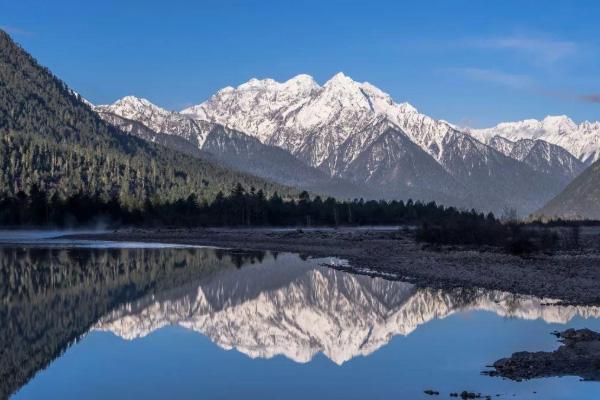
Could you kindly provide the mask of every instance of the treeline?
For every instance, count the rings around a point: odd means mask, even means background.
[[[479,249],[486,246],[504,249],[508,253],[520,255],[537,252],[545,252],[549,253],[559,250],[573,250],[581,248],[581,226],[594,226],[594,221],[560,221],[546,224],[535,221],[528,223],[514,221],[501,221],[490,215],[485,218],[478,218],[473,214],[463,214],[442,218],[435,221],[425,221],[420,224],[416,236],[417,240],[434,245],[448,245],[473,246]]]
[[[285,200],[276,193],[267,197],[262,189],[246,189],[238,182],[227,195],[220,191],[212,202],[200,201],[194,193],[185,198],[171,202],[156,202],[147,198],[141,207],[130,207],[120,201],[117,196],[106,200],[101,194],[91,195],[80,193],[64,198],[55,192],[51,195],[34,185],[29,193],[20,192],[15,196],[0,196],[0,224],[7,226],[21,226],[26,225],[63,227],[68,226],[80,226],[104,222],[111,225],[166,226],[313,226],[414,224],[423,222],[440,223],[447,220],[468,221],[496,221],[492,214],[485,215],[472,211],[468,212],[444,207],[433,202],[427,203],[409,201],[338,201],[331,197],[324,199],[318,196],[312,197],[306,192],[302,192],[296,200]]]
[[[127,226],[158,227],[224,227],[295,226],[299,227],[377,225],[416,225],[416,240],[436,246],[447,245],[500,248],[512,254],[525,254],[540,251],[550,252],[559,249],[572,249],[580,247],[580,225],[564,221],[558,225],[549,225],[498,220],[492,213],[485,214],[474,211],[462,211],[452,207],[445,207],[434,202],[426,203],[409,201],[366,201],[357,199],[352,201],[339,201],[330,197],[325,199],[302,192],[297,200],[285,200],[276,193],[267,197],[263,190],[246,189],[238,182],[226,196],[220,191],[212,202],[200,201],[194,193],[185,199],[168,202],[154,202],[147,198],[141,207],[131,207],[122,203],[117,196],[106,200],[101,194],[91,195],[79,193],[63,199],[56,191],[51,195],[34,185],[29,193],[20,192],[15,196],[0,195],[0,226],[50,226],[60,228],[102,225],[106,227]]]

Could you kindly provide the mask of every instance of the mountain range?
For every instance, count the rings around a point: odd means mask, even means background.
[[[542,120],[529,119],[521,121],[501,123],[492,128],[471,130],[471,134],[486,143],[495,136],[499,136],[514,141],[522,139],[539,139],[562,147],[588,165],[600,159],[600,122],[584,122],[577,124],[565,115],[559,116],[548,116]]]
[[[301,190],[343,198],[433,200],[446,205],[498,213],[513,207],[522,215],[569,216],[596,218],[600,213],[597,187],[600,134],[599,123],[576,123],[564,116],[502,124],[490,129],[470,130],[427,116],[408,103],[398,103],[372,84],[357,82],[340,72],[321,85],[308,75],[299,75],[285,82],[253,79],[235,88],[226,86],[202,103],[177,112],[165,110],[143,99],[128,96],[110,105],[94,105],[79,96],[17,45],[5,32],[0,32],[0,128],[1,194],[27,193],[33,186],[66,196],[84,192],[109,198],[117,196],[126,206],[138,206],[149,198],[173,201],[195,194],[209,202],[219,191],[228,192],[237,182],[270,193],[277,191],[286,196]]]
[[[109,122],[116,116],[141,123],[154,132],[146,136],[155,141],[166,141],[165,137],[182,138],[190,142],[189,151],[204,151],[231,167],[282,183],[311,190],[324,187],[329,192],[341,186],[343,190],[335,190],[336,195],[350,193],[355,197],[432,200],[448,205],[499,212],[508,207],[516,208],[521,214],[527,214],[540,208],[557,194],[586,167],[590,156],[577,157],[561,146],[540,138],[520,138],[516,140],[464,129],[420,113],[411,104],[394,102],[390,96],[371,84],[357,82],[342,73],[338,73],[321,86],[309,75],[299,75],[283,83],[268,79],[253,79],[235,88],[229,87],[220,90],[203,103],[185,109],[178,113],[164,110],[146,100],[128,96],[110,105],[96,106],[95,110]],[[252,149],[245,148],[244,143],[253,143]],[[171,146],[181,147],[173,138]],[[220,133],[208,135],[211,129]],[[335,185],[327,179],[335,179]]]
[[[234,129],[208,121],[192,119],[185,115],[163,109],[144,99],[128,96],[113,104],[93,107],[102,119],[135,136],[198,157],[210,160],[227,168],[238,170],[292,187],[342,198],[369,197],[369,190],[351,182],[329,176],[324,172],[310,166],[299,160],[284,149],[264,144],[257,139]]]
[[[531,143],[540,140],[560,146],[575,156],[588,167],[580,174],[573,174],[577,177],[572,180],[566,188],[539,210],[535,212],[534,217],[550,219],[554,218],[579,219],[600,219],[600,122],[584,122],[578,125],[566,116],[549,116],[542,120],[527,120],[500,124],[493,128],[470,131],[472,134],[488,144],[504,146],[501,142],[509,144],[507,148],[515,148],[515,143],[530,143],[525,146],[531,146]],[[562,159],[567,160],[568,155],[564,154]],[[559,170],[553,169],[555,174],[559,174]],[[573,164],[575,168],[580,168],[577,164]]]

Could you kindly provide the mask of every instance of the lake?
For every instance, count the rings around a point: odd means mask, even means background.
[[[325,266],[342,260],[305,258],[294,254],[146,244],[52,240],[49,235],[22,235],[11,243],[11,234],[0,236],[0,398],[29,399],[237,399],[241,398],[264,399],[407,399],[448,398],[449,392],[473,391],[488,395],[524,399],[600,399],[599,382],[581,382],[578,377],[547,378],[518,382],[480,374],[489,364],[516,351],[555,350],[559,345],[551,332],[572,327],[600,330],[600,307],[558,306],[550,300],[480,289],[443,289],[419,288],[411,284],[343,272]],[[442,394],[436,398],[426,395],[424,389],[435,389]]]

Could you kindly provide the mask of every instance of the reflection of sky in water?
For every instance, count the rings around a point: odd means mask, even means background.
[[[49,392],[62,399],[101,398],[189,399],[193,398],[320,399],[429,398],[421,392],[430,387],[445,393],[467,389],[490,394],[504,394],[503,398],[517,394],[517,399],[597,399],[600,394],[600,382],[581,382],[575,377],[532,380],[520,383],[479,375],[484,366],[519,349],[552,350],[558,345],[549,332],[566,326],[547,324],[541,321],[507,320],[486,312],[473,312],[430,322],[406,337],[397,336],[385,347],[367,357],[358,357],[340,366],[319,355],[308,364],[299,364],[283,357],[268,359],[252,359],[235,351],[224,351],[203,336],[178,327],[165,327],[144,338],[133,341],[124,341],[109,333],[95,332],[71,349],[18,394],[19,399],[45,399]],[[569,323],[570,327],[588,327],[600,329],[598,322],[576,320]]]
[[[147,249],[174,248],[201,248],[205,246],[184,245],[161,243],[139,242],[123,242],[62,239],[57,237],[65,235],[106,233],[106,231],[82,231],[38,230],[25,231],[19,230],[0,230],[0,244],[5,246],[18,244],[29,247],[58,248],[79,248],[102,249],[128,249],[143,248]]]
[[[18,399],[103,399],[107,398],[182,399],[281,399],[366,399],[426,399],[423,389],[439,390],[443,399],[451,392],[467,390],[516,399],[600,399],[600,382],[579,382],[577,376],[516,382],[480,375],[485,366],[516,351],[551,351],[559,345],[550,332],[571,327],[600,330],[597,308],[541,306],[539,299],[482,291],[465,293],[416,288],[408,284],[361,276],[319,267],[319,260],[303,260],[294,255],[281,254],[276,258],[268,255],[261,261],[225,269],[198,282],[148,295],[120,306],[103,317],[85,337],[39,373],[14,396]],[[293,349],[309,349],[309,357],[292,357],[302,353]]]

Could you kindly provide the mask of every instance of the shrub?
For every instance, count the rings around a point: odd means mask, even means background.
[[[538,251],[551,251],[558,248],[559,238],[555,232],[547,228],[531,228],[524,224],[514,223],[503,224],[493,218],[479,219],[463,218],[444,219],[434,222],[423,222],[417,231],[415,238],[419,241],[437,245],[489,246],[500,248],[511,254],[520,255],[529,254]]]

